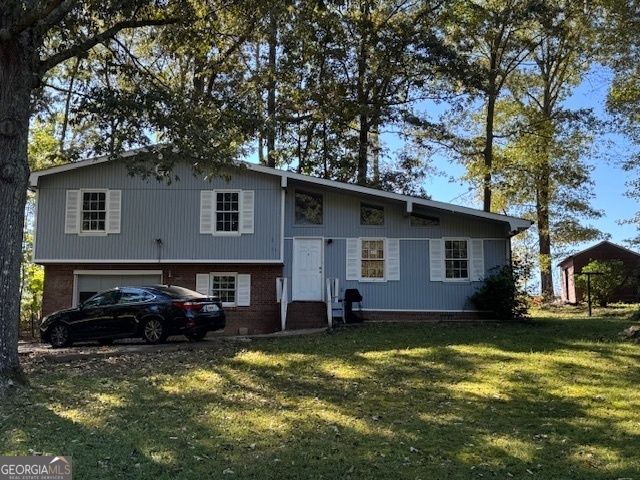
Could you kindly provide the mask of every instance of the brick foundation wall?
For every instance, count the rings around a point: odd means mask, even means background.
[[[364,322],[452,322],[465,321],[470,322],[491,320],[485,313],[469,311],[467,312],[407,312],[373,311],[362,311]]]
[[[208,264],[202,265],[174,264],[170,265],[146,264],[50,264],[45,266],[45,277],[43,297],[43,315],[47,315],[55,311],[71,307],[73,298],[73,270],[133,270],[140,271],[163,270],[163,282],[195,289],[196,273],[221,272],[236,272],[240,274],[251,274],[251,307],[226,307],[227,325],[223,333],[227,335],[272,333],[280,330],[280,306],[277,302],[276,293],[276,278],[282,275],[282,265],[218,265]],[[364,311],[363,315],[366,322],[447,322],[488,320],[481,312],[400,312]],[[296,326],[292,318],[290,329]]]
[[[74,279],[73,272],[76,266],[70,265],[45,265],[44,270],[44,280],[42,310],[42,315],[45,316],[58,310],[70,308],[73,302],[73,285]]]
[[[276,296],[276,278],[282,275],[283,266],[279,265],[254,265],[176,264],[109,264],[50,264],[45,266],[45,277],[43,297],[43,316],[59,310],[71,307],[73,302],[74,270],[134,270],[138,271],[163,269],[163,282],[182,286],[194,290],[196,273],[221,272],[236,272],[240,274],[251,274],[251,303],[249,307],[226,307],[227,323],[224,333],[228,335],[270,333],[280,330],[280,309]]]

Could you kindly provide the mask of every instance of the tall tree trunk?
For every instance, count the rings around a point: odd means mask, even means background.
[[[267,113],[267,166],[275,169],[276,164],[275,157],[276,117],[276,72],[277,34],[278,29],[277,14],[275,6],[270,13],[269,36],[268,70]]]
[[[550,221],[549,204],[550,206],[550,166],[547,158],[545,158],[539,176],[537,209],[539,252],[539,263],[541,279],[541,292],[545,301],[552,301],[554,296],[551,249]]]
[[[484,163],[486,169],[483,181],[484,188],[483,203],[483,208],[485,212],[491,212],[492,192],[492,173],[491,173],[493,162],[493,145],[494,135],[493,128],[494,122],[496,97],[495,93],[491,92],[488,99],[485,136]]]
[[[367,185],[368,154],[369,146],[368,139],[370,125],[369,116],[369,98],[366,86],[366,79],[368,64],[368,49],[369,38],[370,6],[368,0],[361,3],[362,17],[359,22],[360,34],[357,63],[358,67],[357,88],[357,103],[359,111],[359,130],[357,168],[357,175],[356,180],[358,185]]]
[[[373,142],[372,151],[372,183],[376,188],[380,188],[380,167],[379,163],[380,157],[380,147],[379,128],[379,124],[377,123],[373,126],[372,137]]]
[[[59,145],[59,149],[61,153],[65,153],[65,143],[69,121],[71,100],[73,95],[73,91],[75,80],[77,76],[79,69],[80,63],[80,59],[76,58],[71,76],[69,83],[68,91],[66,96],[65,103],[64,114],[62,124]]]
[[[358,158],[357,179],[357,184],[362,185],[367,185],[368,153],[368,145],[369,123],[367,115],[363,113],[360,115],[359,130]]]
[[[492,194],[492,179],[493,157],[494,128],[495,118],[495,107],[499,91],[497,79],[498,73],[498,56],[496,52],[496,47],[491,52],[489,69],[487,109],[485,123],[485,146],[483,154],[484,158],[485,173],[483,180],[483,210],[486,212],[491,212]]]
[[[23,234],[24,218],[29,172],[27,157],[28,131],[30,112],[30,91],[33,84],[32,72],[34,53],[30,39],[27,35],[22,35],[19,42],[14,39],[0,42],[0,227],[0,397],[6,395],[14,384],[26,384],[27,380],[20,365],[17,348],[20,304],[19,293],[22,238]],[[0,17],[0,29],[5,27],[5,21],[12,21],[4,17]]]
[[[261,82],[257,81],[255,85],[255,100],[258,110],[258,114],[261,121],[264,121],[263,98],[263,90]],[[258,162],[261,166],[265,164],[264,157],[264,128],[260,128],[258,132]],[[255,51],[255,68],[256,72],[261,72],[261,61],[260,42],[256,42]]]
[[[538,177],[537,210],[539,238],[539,262],[541,277],[541,293],[545,301],[552,301],[554,297],[553,274],[552,269],[550,220],[551,192],[551,172],[552,160],[551,146],[552,140],[555,136],[553,115],[555,102],[551,93],[553,86],[549,79],[548,69],[541,67],[541,73],[544,83],[544,90],[542,104],[542,116],[543,124],[547,127],[542,131],[546,134],[543,138],[542,151],[539,179]]]

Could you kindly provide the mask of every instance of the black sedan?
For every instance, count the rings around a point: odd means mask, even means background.
[[[55,348],[68,347],[75,341],[96,340],[103,344],[110,344],[114,339],[140,337],[150,344],[163,343],[169,335],[184,335],[191,341],[201,341],[208,332],[225,328],[225,314],[220,301],[217,297],[209,297],[188,289],[176,286],[156,285],[152,286],[128,287],[116,288],[99,293],[74,308],[56,312],[44,318],[40,327],[42,341],[48,342]]]

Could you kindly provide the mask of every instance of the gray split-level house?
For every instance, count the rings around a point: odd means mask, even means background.
[[[510,237],[532,225],[530,221],[450,204],[371,189],[251,164],[229,180],[197,178],[186,163],[174,168],[180,180],[169,184],[128,175],[126,154],[120,159],[96,158],[31,173],[30,186],[37,198],[34,260],[45,267],[43,315],[76,305],[97,292],[114,286],[169,283],[220,296],[227,312],[226,334],[271,332],[301,326],[319,312],[325,326],[346,289],[358,289],[363,298],[362,305],[366,320],[474,319],[479,315],[467,301],[491,268],[511,262]]]

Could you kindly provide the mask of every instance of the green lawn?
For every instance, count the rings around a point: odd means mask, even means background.
[[[465,325],[369,324],[320,336],[256,340],[247,344],[224,342],[216,349],[86,359],[57,364],[31,359],[24,361],[32,383],[31,389],[0,401],[0,455],[72,455],[75,479],[321,479],[438,479],[507,478],[640,480],[640,344],[620,341],[617,334],[629,325],[629,308],[596,309],[591,319],[582,308],[537,312],[528,323],[474,326]]]

